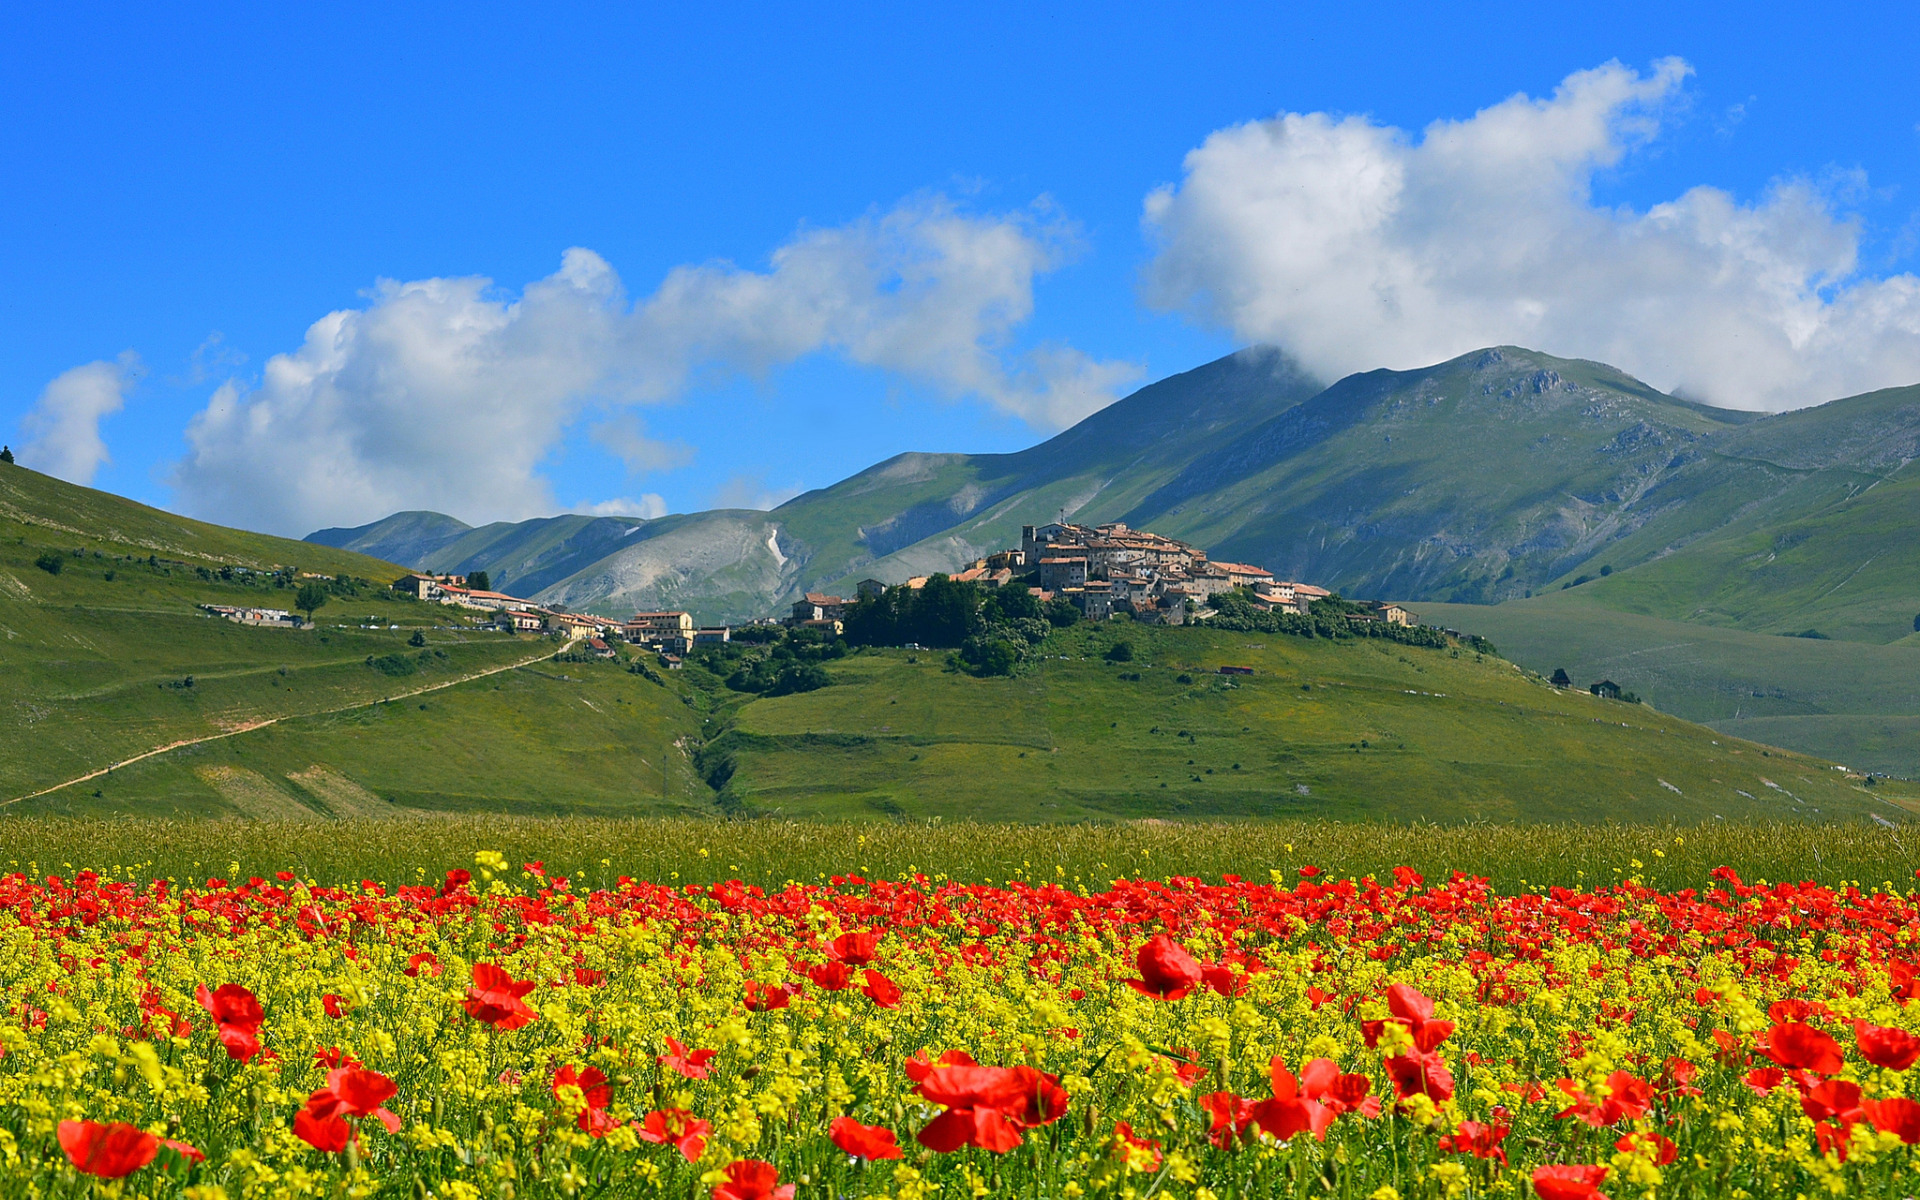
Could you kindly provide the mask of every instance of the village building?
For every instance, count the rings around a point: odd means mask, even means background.
[[[588,639],[586,648],[589,654],[604,659],[612,659],[617,657],[617,651],[602,638],[597,636]]]
[[[655,644],[673,640],[689,640],[696,626],[690,613],[683,611],[637,612],[622,625],[622,635],[630,642],[641,644]]]
[[[298,628],[302,623],[298,617],[284,610],[211,604],[201,604],[200,608],[212,615],[244,625],[267,627]]]
[[[503,609],[497,611],[494,622],[497,628],[509,633],[538,633],[544,630],[548,614],[529,609]]]
[[[691,644],[695,647],[713,646],[728,643],[731,638],[731,628],[727,626],[703,627],[695,629]]]
[[[847,601],[838,596],[821,593],[808,593],[792,605],[791,623],[798,624],[817,621],[838,621],[843,618]]]
[[[1088,558],[1081,556],[1052,555],[1039,559],[1039,585],[1044,589],[1055,591],[1084,587],[1089,577]]]

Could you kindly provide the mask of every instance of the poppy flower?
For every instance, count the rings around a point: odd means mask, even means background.
[[[1209,1140],[1217,1148],[1226,1149],[1253,1124],[1255,1103],[1226,1090],[1201,1096],[1196,1100],[1202,1110],[1208,1113],[1210,1119]]]
[[[1403,1100],[1414,1094],[1424,1094],[1437,1103],[1443,1103],[1454,1095],[1455,1082],[1442,1057],[1436,1053],[1423,1053],[1416,1051],[1408,1051],[1386,1059],[1383,1064],[1393,1082],[1399,1098]]]
[[[696,1118],[691,1112],[681,1109],[666,1109],[648,1113],[643,1122],[634,1123],[635,1134],[642,1140],[657,1144],[672,1144],[690,1163],[698,1160],[705,1151],[705,1135],[711,1131],[710,1122]]]
[[[82,1120],[67,1120],[59,1123],[57,1130],[58,1142],[75,1170],[102,1178],[115,1179],[126,1176],[150,1163],[158,1153],[161,1140],[131,1124],[118,1122],[104,1123]]]
[[[516,1030],[538,1019],[538,1015],[521,999],[535,987],[534,981],[517,981],[504,969],[492,963],[477,963],[472,967],[473,983],[467,990],[463,1004],[467,1014],[503,1032]]]
[[[1806,1024],[1790,1022],[1776,1025],[1760,1036],[1761,1051],[1782,1067],[1829,1075],[1839,1072],[1843,1065],[1842,1049],[1836,1040],[1829,1035]]]
[[[881,935],[878,931],[843,932],[829,944],[829,952],[832,958],[844,963],[849,967],[861,967],[871,964],[875,960]]]
[[[718,1053],[712,1049],[689,1049],[669,1034],[665,1039],[668,1047],[668,1053],[658,1056],[656,1061],[667,1069],[690,1079],[705,1080],[709,1078],[708,1064]]]
[[[1601,1165],[1569,1164],[1555,1164],[1536,1168],[1532,1173],[1532,1182],[1539,1200],[1608,1200],[1598,1189],[1598,1185],[1604,1182],[1610,1172],[1608,1167]]]
[[[329,1072],[325,1085],[311,1094],[304,1109],[318,1119],[336,1116],[371,1117],[379,1120],[390,1133],[397,1133],[401,1126],[400,1119],[383,1105],[397,1093],[397,1087],[391,1079],[379,1072],[362,1068],[341,1068]]]
[[[322,996],[323,1009],[328,1017],[334,1019],[340,1019],[346,1017],[348,1009],[347,1005],[343,998],[336,994],[328,993]]]
[[[1405,1026],[1413,1037],[1416,1049],[1424,1053],[1430,1053],[1450,1037],[1456,1026],[1453,1022],[1434,1019],[1435,1003],[1415,988],[1401,983],[1388,987],[1387,997],[1389,1009],[1393,1019]]]
[[[1615,1142],[1615,1149],[1624,1153],[1637,1154],[1659,1166],[1669,1165],[1676,1160],[1678,1152],[1677,1144],[1665,1136],[1649,1131],[1627,1133]]]
[[[1594,1127],[1602,1127],[1616,1124],[1623,1120],[1636,1120],[1645,1116],[1650,1110],[1653,1099],[1653,1090],[1650,1084],[1624,1071],[1615,1071],[1604,1081],[1609,1095],[1597,1100],[1587,1096],[1574,1080],[1562,1080],[1559,1087],[1577,1102],[1557,1114],[1557,1119],[1575,1118]]]
[[[829,1135],[834,1144],[848,1155],[873,1160],[897,1159],[903,1157],[894,1132],[886,1127],[864,1125],[847,1116],[840,1116],[829,1123]]]
[[[1116,1121],[1113,1132],[1113,1142],[1118,1147],[1125,1147],[1131,1157],[1134,1152],[1141,1152],[1148,1161],[1143,1164],[1136,1164],[1136,1168],[1142,1165],[1147,1172],[1156,1171],[1160,1168],[1163,1158],[1161,1143],[1156,1140],[1147,1139],[1137,1136],[1129,1123],[1122,1121]]]
[[[1818,1085],[1802,1092],[1801,1105],[1806,1116],[1815,1122],[1831,1121],[1846,1129],[1865,1117],[1861,1102],[1861,1089],[1857,1084],[1839,1080],[1825,1080]]]
[[[1022,1127],[1050,1123],[1065,1112],[1068,1100],[1056,1077],[1025,1067],[944,1066],[931,1070],[917,1088],[923,1098],[946,1109],[916,1135],[920,1143],[939,1153],[950,1153],[968,1144],[1000,1154],[1023,1144]]]
[[[1879,1026],[1863,1021],[1857,1021],[1854,1026],[1857,1045],[1863,1057],[1877,1066],[1903,1072],[1920,1059],[1920,1039],[1901,1029]]]
[[[938,1067],[961,1066],[980,1066],[965,1050],[955,1050],[945,1051],[936,1062],[927,1059],[927,1053],[923,1050],[908,1058],[903,1065],[903,1069],[909,1080],[917,1084],[925,1080],[930,1073]]]
[[[424,968],[431,977],[438,977],[443,973],[443,968],[436,956],[430,952],[418,952],[409,957],[404,974],[410,977],[417,977]]]
[[[203,983],[196,987],[196,1001],[215,1019],[217,1036],[229,1057],[242,1062],[249,1061],[261,1052],[258,1030],[264,1019],[264,1012],[258,1000],[250,990],[239,984],[227,983],[209,992]]]
[[[1461,1154],[1469,1154],[1475,1157],[1497,1161],[1504,1167],[1509,1161],[1502,1144],[1510,1131],[1510,1125],[1504,1121],[1485,1123],[1469,1120],[1462,1120],[1454,1133],[1440,1138],[1436,1146],[1440,1151]]]
[[[1235,997],[1242,996],[1250,990],[1252,979],[1251,974],[1235,973],[1227,963],[1207,963],[1202,965],[1202,979],[1207,987],[1222,996]]]
[[[1164,1000],[1178,1000],[1190,993],[1204,978],[1201,966],[1184,947],[1163,932],[1148,940],[1137,952],[1136,962],[1141,978],[1124,980],[1128,986],[1144,995]]]
[[[744,1002],[748,1010],[754,1012],[764,1012],[787,1008],[792,998],[787,988],[781,985],[764,984],[753,980],[747,980],[744,986]]]
[[[736,1160],[725,1168],[726,1182],[714,1186],[711,1200],[792,1200],[796,1190],[796,1184],[779,1185],[777,1171],[773,1165],[759,1160]]]
[[[606,978],[606,972],[602,970],[583,967],[574,967],[573,973],[574,980],[577,985],[585,987],[596,987],[602,985]]]
[[[1255,1104],[1252,1116],[1254,1124],[1278,1140],[1285,1141],[1301,1132],[1311,1132],[1315,1139],[1323,1141],[1336,1114],[1318,1101],[1301,1094],[1297,1079],[1277,1055],[1269,1062],[1273,1097]]]
[[[871,968],[864,971],[865,986],[860,990],[879,1007],[889,1009],[897,1007],[901,1000],[903,994],[900,988],[879,971]]]
[[[361,1066],[360,1061],[338,1047],[324,1047],[315,1051],[314,1064],[328,1070]]]
[[[1776,1067],[1751,1069],[1743,1077],[1743,1082],[1758,1095],[1764,1096],[1769,1094],[1785,1080],[1785,1072]]]
[[[1333,1060],[1318,1057],[1304,1065],[1299,1078],[1300,1093],[1323,1104],[1335,1114],[1354,1112],[1371,1119],[1380,1116],[1379,1098],[1370,1095],[1372,1080],[1366,1075],[1340,1072]],[[1279,1063],[1270,1063],[1270,1073]]]
[[[294,1114],[293,1129],[294,1134],[311,1147],[326,1153],[338,1153],[344,1151],[352,1135],[352,1130],[345,1118],[337,1114],[318,1116],[310,1109],[303,1108]]]
[[[576,1119],[577,1127],[595,1137],[602,1136],[613,1128],[613,1122],[604,1115],[611,1102],[611,1088],[604,1073],[597,1068],[589,1066],[583,1072],[570,1064],[558,1069],[550,1088],[556,1102],[565,1105],[563,1089],[572,1088],[579,1090],[583,1105]]]
[[[810,967],[806,974],[812,983],[823,990],[834,992],[845,990],[851,983],[852,971],[845,962],[836,960]]]
[[[1878,1130],[1896,1135],[1908,1145],[1920,1143],[1920,1101],[1902,1097],[1865,1101],[1861,1106],[1867,1118]]]

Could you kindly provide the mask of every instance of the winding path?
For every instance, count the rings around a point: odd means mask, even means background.
[[[518,669],[552,658],[556,651],[548,649],[535,656],[519,661],[489,668],[458,678],[417,688],[375,700],[363,700],[329,709],[289,714],[246,723],[218,733],[173,742],[54,785],[0,802],[2,808],[98,778],[135,763],[185,747],[225,739],[289,720],[328,715],[400,700],[437,691],[503,672]]]

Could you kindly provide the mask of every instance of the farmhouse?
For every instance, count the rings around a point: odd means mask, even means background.
[[[820,621],[838,621],[842,619],[847,601],[838,596],[819,593],[809,593],[792,605],[792,623],[799,624]]]

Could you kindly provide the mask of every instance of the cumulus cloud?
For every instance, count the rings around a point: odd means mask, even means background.
[[[711,507],[719,509],[743,509],[769,511],[800,494],[804,489],[798,485],[785,487],[769,486],[763,475],[740,473],[729,477],[715,492],[711,500]]]
[[[91,483],[100,467],[110,461],[109,451],[99,432],[100,421],[121,409],[127,394],[145,371],[137,355],[129,349],[113,361],[96,361],[66,370],[47,385],[20,425],[25,437],[21,450],[21,462],[45,473],[82,485]]]
[[[1292,113],[1215,132],[1185,158],[1183,179],[1148,196],[1144,222],[1157,247],[1145,279],[1149,301],[1226,326],[1243,339],[1279,343],[1329,379],[1364,368],[1422,366],[1486,345],[1509,343],[1612,363],[1664,388],[1734,408],[1783,409],[1879,387],[1920,382],[1920,279],[1908,274],[1875,279],[1859,271],[1860,222],[1837,209],[1833,191],[1802,180],[1781,181],[1754,204],[1704,185],[1642,212],[1593,202],[1595,177],[1652,141],[1685,95],[1686,63],[1668,58],[1643,75],[1614,62],[1569,76],[1546,100],[1517,95],[1462,120],[1438,120],[1416,135],[1360,117]]]
[[[938,197],[921,197],[839,227],[803,230],[774,253],[765,271],[716,262],[675,268],[653,294],[633,303],[612,266],[588,249],[567,250],[559,271],[510,297],[480,277],[379,283],[363,307],[331,313],[311,326],[300,349],[271,358],[256,386],[225,384],[188,428],[189,452],[174,473],[174,486],[189,512],[289,533],[361,523],[401,508],[437,508],[477,521],[521,518],[557,508],[539,466],[588,406],[616,411],[591,432],[638,475],[684,462],[688,449],[652,439],[620,406],[668,400],[717,375],[759,375],[819,352],[888,372],[948,397],[974,396],[1043,428],[1064,425],[1107,403],[1139,370],[1054,345],[1017,357],[1007,344],[1032,311],[1034,281],[1073,252],[1073,230],[1044,203],[1014,214],[973,215]]]
[[[626,497],[596,502],[581,501],[568,510],[575,514],[594,516],[629,516],[650,520],[667,515],[669,508],[664,498],[659,494],[650,493],[635,497]]]

